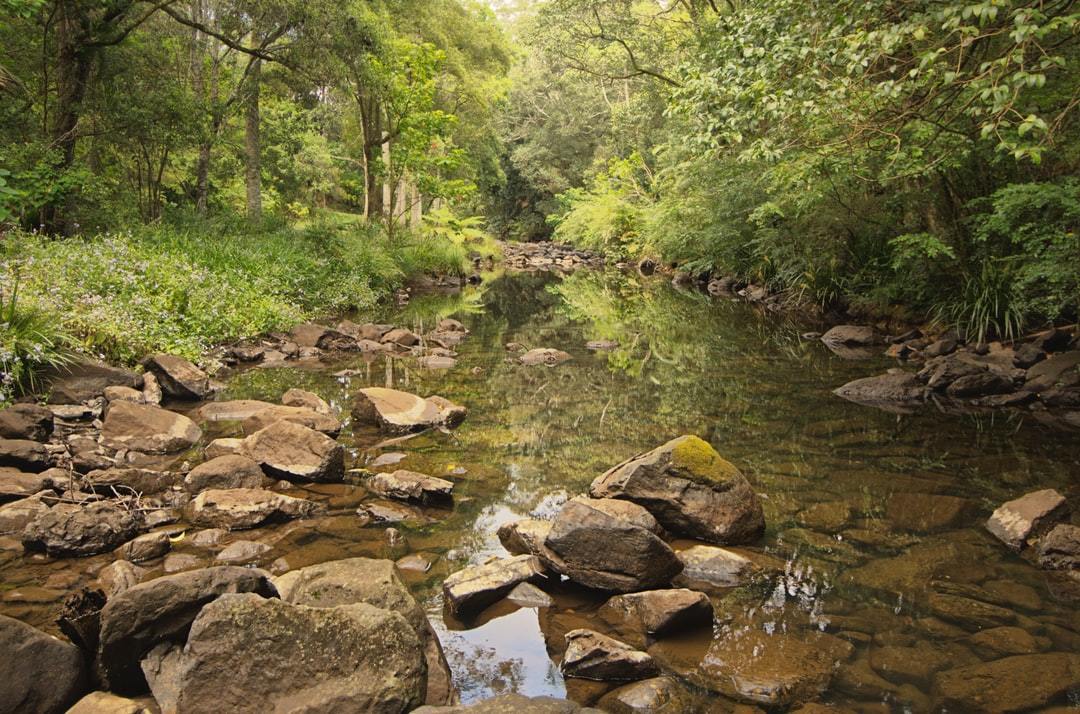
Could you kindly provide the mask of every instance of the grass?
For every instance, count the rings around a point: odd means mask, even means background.
[[[323,318],[349,310],[366,310],[417,272],[462,274],[468,265],[468,253],[459,247],[406,235],[390,244],[377,229],[336,216],[328,220],[313,220],[300,227],[274,225],[252,226],[243,220],[184,221],[95,236],[61,239],[20,232],[2,234],[4,268],[0,275],[0,289],[14,286],[16,271],[21,282],[20,307],[53,335],[66,336],[75,347],[101,357],[129,363],[151,352],[165,351],[195,359],[212,345],[275,330],[286,329],[300,321]]]

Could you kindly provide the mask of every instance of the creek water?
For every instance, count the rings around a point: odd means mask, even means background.
[[[841,383],[895,366],[884,360],[846,361],[798,335],[807,329],[739,302],[675,290],[663,280],[583,272],[568,276],[510,273],[452,295],[424,295],[382,316],[388,322],[420,329],[452,316],[470,329],[451,370],[422,370],[413,359],[362,356],[235,373],[219,398],[277,400],[288,387],[310,388],[348,416],[350,395],[361,386],[390,386],[425,396],[437,393],[469,409],[462,426],[377,447],[386,435],[346,423],[342,437],[352,466],[388,470],[404,467],[455,481],[453,508],[407,509],[397,527],[405,543],[388,544],[385,524],[365,523],[354,510],[372,499],[359,486],[323,485],[289,489],[289,494],[327,501],[330,516],[234,535],[274,546],[258,562],[262,567],[293,568],[351,556],[402,558],[403,575],[425,606],[442,642],[464,703],[511,691],[595,702],[610,686],[562,678],[557,667],[566,630],[584,626],[609,632],[591,615],[606,597],[562,583],[550,587],[556,606],[536,610],[500,603],[467,624],[445,614],[439,589],[446,574],[504,552],[494,532],[500,524],[523,517],[548,517],[607,468],[683,433],[700,435],[745,473],[762,496],[768,528],[763,540],[739,550],[765,566],[748,585],[710,592],[717,615],[712,630],[649,644],[649,651],[687,687],[677,711],[730,711],[737,700],[787,703],[813,699],[861,710],[931,711],[938,708],[934,672],[1023,653],[1080,650],[1076,581],[1037,568],[993,540],[982,524],[1000,502],[1043,487],[1076,493],[1080,440],[1020,413],[945,414],[931,406],[907,416],[844,403],[830,392]],[[48,628],[60,605],[49,593],[87,583],[109,557],[54,561],[0,550],[0,611]],[[516,365],[505,344],[565,349],[574,359],[555,367]],[[212,556],[181,541],[174,548],[209,563]],[[617,340],[614,350],[589,352],[586,341]],[[206,438],[232,434],[219,425]]]

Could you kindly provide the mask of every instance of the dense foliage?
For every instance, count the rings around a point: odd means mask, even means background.
[[[732,274],[823,303],[872,307],[904,306],[986,335],[1006,336],[1048,320],[1076,320],[1080,296],[1080,243],[1075,212],[1080,186],[1074,179],[1080,147],[1076,110],[1080,97],[1080,16],[1073,2],[820,2],[816,0],[648,1],[551,0],[518,18],[518,33],[530,52],[511,95],[508,160],[521,182],[510,206],[556,206],[554,237],[623,255],[658,258],[694,273]],[[522,232],[537,233],[536,220],[526,220]]]

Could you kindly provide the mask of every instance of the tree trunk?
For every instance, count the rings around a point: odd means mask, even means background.
[[[249,85],[245,103],[245,172],[247,212],[249,219],[256,220],[262,216],[261,185],[260,101],[261,60],[255,59],[252,64],[248,79]]]
[[[380,158],[383,134],[381,116],[381,111],[375,99],[368,97],[358,91],[356,97],[361,116],[361,125],[363,136],[363,160],[365,180],[365,204],[364,217],[368,220],[381,218],[383,206],[379,174],[375,168]]]

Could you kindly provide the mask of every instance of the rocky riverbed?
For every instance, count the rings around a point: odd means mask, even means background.
[[[1075,517],[1077,441],[1021,412],[1000,422],[924,409],[900,414],[855,405],[830,393],[886,360],[852,362],[744,305],[681,292],[657,281],[584,272],[561,278],[529,271],[435,298],[418,297],[380,320],[312,324],[217,350],[198,366],[169,355],[152,356],[137,371],[89,364],[56,378],[44,401],[0,411],[0,653],[9,666],[0,687],[0,711],[285,711],[670,712],[837,708],[848,711],[1019,711],[1075,704],[1080,693],[1080,534]],[[927,367],[988,356],[1003,365],[1000,346],[982,355],[961,347],[933,356],[919,346]],[[1054,344],[1036,366],[1070,351]],[[1014,390],[1032,381],[1013,372]],[[874,334],[873,351],[890,348]]]

